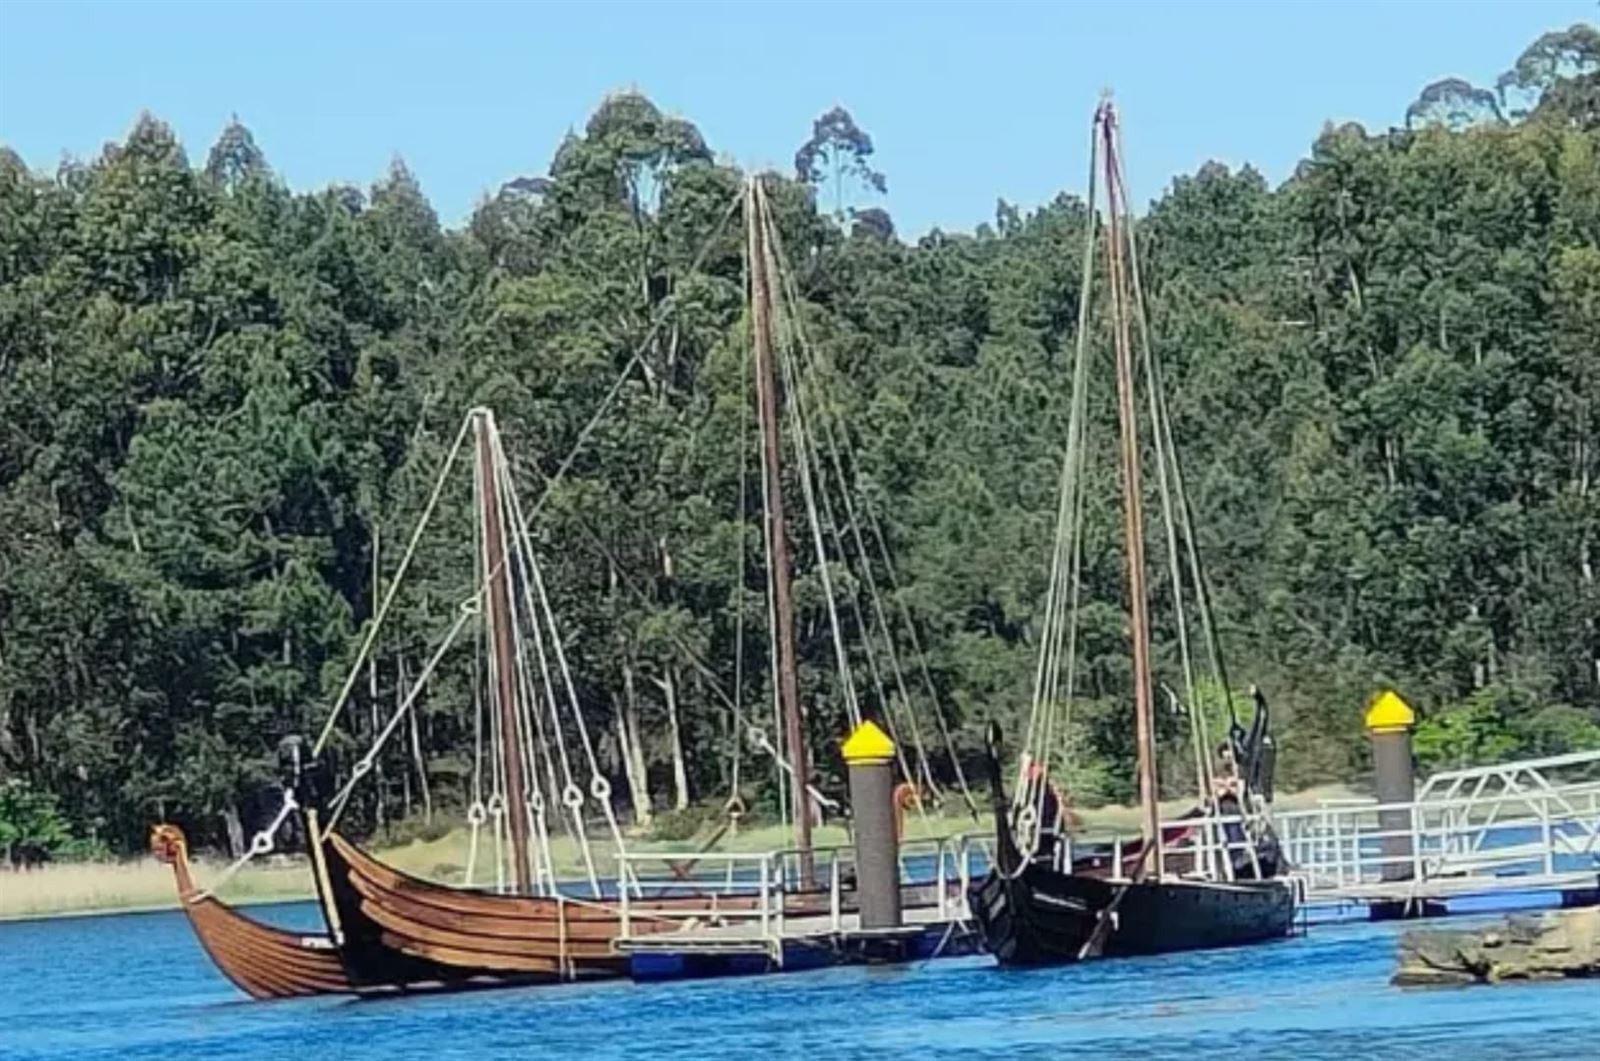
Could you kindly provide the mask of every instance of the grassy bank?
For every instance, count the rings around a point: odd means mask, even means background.
[[[49,864],[32,870],[0,870],[0,920],[77,913],[174,907],[178,901],[172,868],[147,856],[137,860]],[[233,878],[221,893],[230,903],[245,903],[304,897],[310,894],[311,883],[303,865],[289,859],[272,864],[249,865]],[[201,861],[195,867],[196,878],[203,884],[219,876],[224,864]]]
[[[0,920],[85,913],[168,908],[177,905],[172,868],[146,857],[126,861],[54,864],[27,871],[0,870]],[[438,838],[397,844],[373,843],[377,855],[404,872],[448,883],[464,883],[471,839],[466,828],[454,828]],[[249,864],[219,889],[219,897],[234,904],[309,898],[313,887],[304,858],[278,857]],[[976,821],[967,813],[923,816],[912,812],[906,820],[907,840],[989,831],[986,816]],[[722,852],[761,852],[790,846],[790,834],[779,824],[742,827],[735,835],[724,835],[715,847]],[[1079,811],[1087,834],[1134,832],[1139,826],[1137,807],[1109,806]],[[1280,809],[1313,806],[1320,800],[1352,796],[1349,786],[1323,786],[1280,798]],[[552,854],[561,875],[582,876],[584,863],[581,854],[570,838],[552,840]],[[672,843],[630,839],[630,850],[692,851],[708,838],[703,836]],[[815,831],[816,846],[844,845],[850,841],[844,825],[829,823]],[[220,877],[226,863],[200,858],[194,864],[195,877],[203,887]],[[602,841],[603,826],[591,831],[600,873],[611,873],[610,844]],[[476,884],[486,883],[484,875],[492,860],[487,835],[479,852]],[[1176,816],[1193,805],[1190,799],[1163,802],[1164,816]]]

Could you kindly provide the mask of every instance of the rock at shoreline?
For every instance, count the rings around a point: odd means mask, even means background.
[[[1399,986],[1430,986],[1600,976],[1600,908],[1507,918],[1503,923],[1474,931],[1425,928],[1405,931],[1399,942],[1399,967],[1390,983]]]

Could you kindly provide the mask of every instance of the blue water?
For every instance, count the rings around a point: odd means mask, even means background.
[[[998,971],[984,957],[944,960],[908,968],[843,968],[782,976],[635,986],[627,982],[370,1001],[324,999],[270,1003],[248,1003],[213,970],[181,915],[176,912],[0,924],[0,1058],[168,1058],[429,1059],[521,1057],[734,1059],[888,1057],[1017,1059],[1078,1054],[1100,1058],[1426,1058],[1433,1060],[1600,1057],[1600,981],[1428,990],[1390,988],[1398,926],[1359,924],[1315,928],[1309,936],[1259,947],[1023,972]],[[307,905],[256,909],[281,924],[315,925],[316,911]]]

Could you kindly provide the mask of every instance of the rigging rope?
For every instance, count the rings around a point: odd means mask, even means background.
[[[786,831],[794,827],[792,809],[796,801],[793,794],[792,770],[785,759],[782,744],[787,739],[781,704],[778,659],[778,634],[777,611],[773,579],[769,577],[763,580],[767,610],[769,678],[772,695],[773,731],[780,743],[775,748],[762,734],[760,742],[769,751],[778,767],[775,775],[781,822]],[[756,380],[758,421],[763,420],[765,407],[764,390],[766,382],[756,370],[752,357],[751,370]],[[767,476],[760,477],[762,489],[763,519],[770,519],[773,502]],[[771,573],[775,562],[770,533],[761,534],[766,572]],[[763,732],[752,726],[752,736]],[[764,426],[758,422],[758,431]]]
[[[516,709],[520,730],[519,741],[525,760],[533,765],[533,776],[525,780],[526,792],[517,795],[527,803],[538,840],[536,851],[535,880],[539,878],[541,864],[549,871],[549,883],[552,893],[556,892],[555,871],[549,848],[546,791],[552,797],[560,791],[542,713],[537,708],[541,700],[526,660],[526,641],[519,624],[511,624],[517,685],[522,697]],[[538,764],[542,761],[545,768],[545,788],[538,778]],[[558,726],[555,740],[561,740]],[[513,608],[516,597],[512,594]]]
[[[1143,289],[1132,219],[1128,217],[1128,235],[1135,322],[1148,357],[1147,372],[1158,412],[1156,427],[1170,459],[1177,503],[1177,512],[1187,556],[1209,663],[1221,689],[1229,719],[1229,737],[1238,753],[1244,737],[1215,626],[1210,596],[1198,546],[1192,502],[1185,484],[1160,375],[1159,363],[1154,354],[1146,300]],[[1116,171],[1119,184],[1126,188],[1126,178],[1122,166],[1121,126],[1114,126]]]
[[[401,562],[367,633],[312,751],[313,758],[324,748],[352,691],[408,569],[424,530],[430,520],[471,423],[470,411],[462,422],[446,459],[437,476],[433,490],[415,527]],[[676,308],[676,289],[660,304],[644,337],[636,347],[599,406],[579,434],[567,456],[554,474],[545,476],[546,486],[530,511],[537,515],[556,485],[562,480],[588,439],[667,320],[669,311]],[[691,275],[700,271],[711,251],[722,237],[743,199],[742,190],[732,196],[712,233],[699,248],[686,273]]]
[[[1116,200],[1123,204],[1123,223],[1136,309],[1136,315],[1156,461],[1158,489],[1173,601],[1175,625],[1187,700],[1193,711],[1201,710],[1189,641],[1184,592],[1184,582],[1178,542],[1178,529],[1169,465],[1175,457],[1164,409],[1162,381],[1158,372],[1153,343],[1143,318],[1142,294],[1132,216],[1126,208],[1127,194],[1121,156],[1120,127],[1114,125],[1115,147],[1110,168],[1111,176],[1121,194]],[[1197,759],[1197,783],[1201,785],[1200,798],[1203,802],[1210,795],[1205,786],[1204,755]],[[1191,724],[1192,732],[1198,737],[1199,729]]]
[[[436,479],[432,492],[414,529],[399,567],[365,636],[349,673],[319,736],[312,749],[312,758],[320,754],[332,731],[340,713],[352,692],[385,618],[398,593],[403,578],[414,556],[422,535],[441,496],[450,471],[459,452],[471,422],[470,413],[463,421],[460,428]]]
[[[609,785],[599,771],[561,650],[559,636],[544,593],[542,579],[498,433],[490,416],[490,454],[507,518],[501,527],[509,526],[511,553],[521,577],[521,595],[542,685],[535,689],[526,661],[526,639],[520,622],[511,624],[517,645],[517,665],[524,677],[524,702],[520,707],[532,729],[539,730],[541,748],[548,754],[544,728],[537,721],[541,702],[548,708],[553,738],[561,765],[565,785],[556,793],[571,820],[571,833],[578,845],[594,893],[600,895],[598,876],[582,816],[583,790],[577,785],[563,737],[557,694],[546,646],[546,635],[558,660],[575,720],[582,737],[591,770],[591,787],[602,801],[620,849],[621,838],[609,806]],[[541,793],[535,804],[542,813],[545,802]],[[533,590],[538,592],[538,605],[533,598]],[[553,866],[550,881],[554,885]]]
[[[458,609],[458,616],[446,636],[418,676],[417,681],[368,751],[356,765],[349,780],[332,802],[329,820],[323,830],[324,837],[330,835],[350,796],[360,779],[371,770],[373,762],[397,727],[419,697],[433,671],[465,625],[480,610],[483,588],[478,594],[462,602]]]
[[[975,817],[979,806],[971,793],[909,609],[903,599],[885,538],[870,501],[863,490],[862,504],[902,619],[915,653],[931,706],[963,798]],[[819,417],[831,458],[835,466],[841,495],[862,562],[861,574],[881,618],[881,598],[871,568],[871,562],[860,540],[856,517],[853,512],[852,489],[860,490],[861,478],[858,463],[851,447],[848,433],[841,425],[838,434],[844,442],[837,441],[827,400],[823,399],[824,414]],[[920,768],[934,794],[940,790],[933,780],[904,681],[889,626],[880,621],[905,708],[913,727],[913,739],[921,759]],[[791,324],[801,356],[810,360],[811,378],[832,379],[833,373],[825,354],[807,338],[803,316],[796,310],[791,316]],[[768,244],[776,257],[783,294],[791,306],[803,306],[782,242],[774,236]],[[843,471],[847,463],[851,473]]]
[[[482,778],[484,754],[484,736],[483,727],[484,705],[482,676],[484,663],[484,644],[486,633],[484,625],[480,623],[475,630],[472,681],[474,713],[474,763],[471,784],[472,801],[468,808],[469,844],[467,863],[464,876],[465,884],[469,887],[473,885],[481,828],[487,818],[487,808],[483,798]],[[484,584],[481,528],[473,552],[474,584]],[[478,508],[477,499],[481,497],[481,470],[476,460],[473,464],[473,486],[474,512]]]
[[[1085,496],[1084,470],[1086,458],[1088,343],[1096,234],[1094,210],[1099,154],[1098,137],[1091,134],[1087,206],[1077,315],[1067,441],[1064,450],[1060,480],[1056,530],[1033,699],[1019,764],[1019,780],[1012,804],[1020,840],[1027,843],[1017,874],[1038,852],[1046,822],[1044,816],[1057,710],[1063,714],[1063,739],[1068,745],[1066,763],[1074,761],[1072,709],[1075,698],[1076,652]],[[1066,666],[1064,704],[1061,685],[1063,656]],[[1037,773],[1026,767],[1039,764]]]
[[[537,515],[542,509],[551,492],[570,469],[582,448],[614,401],[668,319],[668,310],[676,308],[677,289],[673,290],[659,305],[643,339],[638,343],[614,382],[589,420],[581,430],[572,448],[555,473],[546,477],[548,481],[546,488],[530,509],[530,515]],[[702,245],[686,272],[686,276],[699,272],[710,252],[726,230],[729,221],[737,211],[742,200],[742,192],[733,196],[712,234]]]
[[[789,397],[787,407],[796,447],[800,452],[799,475],[821,584],[831,631],[836,665],[840,676],[848,716],[853,727],[859,727],[862,719],[846,652],[822,532],[812,473],[812,453],[804,399],[793,361],[792,346],[793,339],[785,299],[775,299],[774,314],[779,340],[779,359],[784,387]],[[777,260],[770,249],[777,238],[764,195],[756,195],[759,214],[757,223],[763,226],[769,276],[778,273]]]
[[[732,743],[728,808],[740,801],[740,772],[743,737],[744,620],[744,598],[747,576],[747,544],[743,526],[748,503],[748,436],[749,410],[751,402],[749,373],[741,372],[741,397],[739,421],[739,532],[737,536],[737,578],[734,591],[735,629],[735,666],[732,717]],[[747,280],[742,289],[748,290]]]
[[[270,853],[274,848],[274,838],[277,831],[292,812],[299,807],[291,787],[285,787],[282,791],[282,806],[270,823],[254,834],[250,843],[239,857],[227,867],[206,887],[186,901],[193,904],[212,896],[246,865],[252,858]]]
[[[827,487],[829,467],[833,471],[837,490],[846,513],[846,521],[860,561],[858,574],[866,588],[886,649],[889,665],[900,700],[901,709],[907,717],[912,744],[918,763],[918,770],[935,799],[943,796],[932,775],[920,730],[906,687],[889,626],[871,567],[871,560],[861,539],[850,488],[840,460],[830,414],[818,417],[830,459],[825,467],[812,442],[823,510],[837,554],[849,570],[849,551],[829,499]],[[896,758],[905,781],[914,786],[918,783],[907,764],[894,714],[895,701],[885,686],[873,645],[872,626],[863,613],[857,594],[851,593],[848,600],[858,628],[862,631],[862,645],[875,689],[896,748]],[[826,411],[831,407],[826,389],[827,378],[819,369],[819,359],[813,355],[805,379],[811,389],[821,393],[814,403]],[[801,358],[809,351],[796,312],[796,330]],[[921,800],[917,805],[925,823],[928,816]],[[784,280],[793,283],[785,271]]]
[[[862,720],[838,614],[822,532],[825,523],[838,551],[839,562],[849,571],[848,554],[827,490],[827,469],[816,444],[812,421],[818,418],[826,426],[827,416],[814,414],[817,404],[826,408],[826,394],[819,399],[813,392],[819,389],[816,373],[803,374],[801,359],[806,347],[799,326],[799,311],[790,297],[778,299],[777,317],[783,378],[788,395],[795,446],[800,452],[800,475],[823,591],[828,610],[836,660],[852,725],[859,726]],[[871,629],[863,615],[855,593],[846,595],[860,630],[868,666],[895,749],[895,758],[905,781],[915,788],[916,780],[907,764],[894,715],[894,703],[883,682],[871,641]],[[771,249],[781,246],[768,214],[764,219],[769,231],[764,242],[769,250],[769,273],[782,277],[782,296],[792,295],[787,272]],[[919,799],[918,809],[925,826],[929,823],[926,808]],[[920,765],[932,784],[924,756]],[[920,750],[920,735],[915,746]]]
[[[531,534],[497,439],[494,446],[504,480],[503,489],[511,510],[512,524],[519,534],[518,552],[525,567],[524,594],[526,598],[530,584],[537,597],[537,611],[531,598],[527,601],[535,635],[534,641],[546,687],[553,718],[559,718],[554,689],[546,662],[540,624],[546,627],[568,707],[579,736],[581,745],[590,774],[589,794],[600,804],[619,854],[625,850],[625,843],[610,800],[611,788],[599,765],[590,733],[578,700],[570,668],[541,571],[533,552]],[[581,821],[582,791],[578,790],[575,804],[570,790],[563,793],[563,802],[572,807],[574,817]],[[593,877],[593,868],[586,840],[582,846]],[[598,881],[591,879],[598,897],[600,891]]]
[[[792,781],[794,773],[793,766],[770,741],[764,730],[759,727],[751,726],[747,734],[752,744],[772,757],[777,767]],[[827,796],[811,782],[807,782],[806,791],[815,802],[824,808],[837,811],[840,807],[839,802]]]

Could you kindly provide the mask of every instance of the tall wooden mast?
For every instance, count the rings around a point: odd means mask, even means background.
[[[1108,225],[1106,247],[1114,339],[1123,488],[1125,543],[1128,573],[1139,786],[1146,851],[1155,850],[1155,861],[1145,860],[1144,867],[1158,878],[1161,873],[1157,776],[1145,569],[1139,441],[1135,405],[1133,362],[1129,323],[1131,295],[1126,272],[1124,215],[1126,190],[1122,187],[1117,156],[1116,111],[1109,99],[1103,101],[1096,115],[1100,135],[1107,196]]]
[[[474,413],[479,475],[483,549],[483,572],[488,586],[486,615],[496,673],[501,752],[506,788],[504,795],[508,816],[516,893],[531,894],[527,793],[524,780],[522,750],[516,705],[516,662],[512,641],[509,583],[511,575],[506,559],[500,499],[494,455],[494,421],[490,411],[481,408]]]
[[[794,617],[789,552],[784,519],[781,442],[776,374],[773,363],[772,279],[768,270],[768,252],[764,222],[764,193],[757,177],[751,177],[747,185],[745,212],[755,368],[761,428],[766,504],[764,524],[768,547],[775,619],[774,639],[779,705],[785,724],[787,749],[792,770],[791,802],[802,883],[809,885],[814,877],[809,793],[810,761],[798,695]]]

